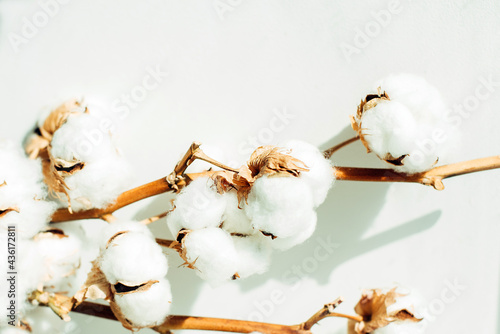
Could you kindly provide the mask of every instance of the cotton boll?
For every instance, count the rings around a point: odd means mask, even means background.
[[[0,140],[0,230],[6,230],[8,226],[16,224],[18,235],[25,238],[30,238],[40,231],[46,225],[55,209],[55,204],[43,200],[47,195],[47,191],[45,186],[42,181],[43,177],[42,174],[40,161],[29,160],[24,154],[21,149],[10,142]]]
[[[316,207],[323,203],[331,186],[333,185],[334,179],[332,166],[329,160],[327,160],[318,148],[306,142],[294,140],[287,143],[283,146],[291,150],[290,155],[302,161],[310,171],[300,173],[300,178],[304,180],[309,186],[312,192],[314,204]]]
[[[16,261],[18,285],[17,287],[18,309],[22,314],[35,307],[27,301],[28,296],[35,290],[41,287],[44,279],[45,271],[43,259],[38,250],[34,241],[22,239],[16,239],[17,254]]]
[[[127,184],[126,180],[129,178],[131,172],[128,164],[124,158],[116,156],[110,156],[101,160],[86,164],[83,169],[65,178],[65,182],[69,189],[68,193],[71,199],[72,208],[76,211],[93,208],[103,208],[114,202],[120,193],[126,190]]]
[[[143,234],[151,238],[151,240],[154,240],[154,236],[150,230],[146,225],[139,223],[141,222],[135,221],[124,220],[122,221],[115,221],[106,225],[101,231],[99,238],[99,246],[102,248],[106,248],[109,239],[119,232],[127,232],[125,231]]]
[[[226,201],[226,208],[224,212],[223,219],[222,228],[226,231],[230,233],[234,233],[238,234],[249,235],[253,234],[257,231],[253,228],[250,220],[247,216],[242,208],[241,209],[237,206],[244,207],[245,205],[243,200],[242,203],[238,203],[237,192],[231,191],[223,194],[224,198]]]
[[[167,217],[167,224],[171,232],[175,237],[182,228],[192,230],[201,229],[207,227],[216,227],[221,224],[224,211],[226,207],[226,202],[223,195],[217,193],[213,179],[203,177],[195,180],[182,190],[175,200],[175,210],[170,213]]]
[[[238,258],[237,272],[240,278],[245,278],[255,274],[262,274],[268,270],[271,260],[271,256],[272,250],[264,236],[260,234],[253,234],[255,235],[245,237],[233,236],[232,237]]]
[[[213,227],[208,228],[192,231],[185,236],[182,241],[183,249],[186,255],[186,259],[197,268],[196,273],[203,279],[209,281],[213,285],[232,278],[236,274],[238,266],[238,258],[235,247],[230,235],[222,229]]]
[[[162,278],[167,274],[168,268],[167,260],[160,246],[149,236],[142,233],[128,232],[117,236],[111,241],[106,249],[102,253],[100,260],[100,267],[107,279],[111,284],[115,284],[119,281],[128,285],[136,285],[151,280],[157,280]]]
[[[42,257],[45,271],[45,277],[44,282],[45,290],[54,292],[65,291],[73,291],[79,288],[80,285],[74,279],[82,261],[82,250],[85,239],[84,233],[78,224],[66,224],[63,226],[59,225],[58,227],[64,234],[63,238],[59,233],[42,233],[34,238],[38,253]]]
[[[164,279],[160,279],[157,283],[153,284],[148,290],[121,294],[115,294],[114,299],[115,302],[125,317],[132,322],[135,327],[144,327],[158,325],[164,322],[169,313],[172,299],[171,289],[168,280]]]
[[[111,138],[107,132],[103,132],[100,128],[99,119],[90,114],[82,114],[70,115],[65,123],[55,132],[51,142],[51,154],[56,159],[61,159],[67,161],[77,161],[89,163],[103,159],[116,154],[116,150],[112,143]]]
[[[293,236],[301,232],[307,228],[307,222],[310,220],[313,213],[313,200],[309,185],[303,180],[296,177],[271,177],[263,176],[255,181],[248,197],[248,203],[245,207],[245,212],[252,221],[252,225],[256,229],[279,238],[285,238]]]

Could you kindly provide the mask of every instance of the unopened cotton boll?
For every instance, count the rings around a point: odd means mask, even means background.
[[[27,158],[19,147],[8,141],[0,141],[0,229],[6,231],[7,226],[16,225],[18,235],[25,238],[30,238],[43,229],[48,222],[55,209],[55,204],[44,200],[47,195],[47,190],[42,181],[43,179],[40,161],[34,161]]]
[[[248,197],[248,203],[245,207],[245,212],[252,221],[253,228],[278,238],[286,238],[294,236],[308,228],[308,223],[314,213],[313,207],[314,207],[312,195],[310,188],[304,180],[296,177],[271,177],[263,176],[255,181]]]
[[[302,161],[307,167],[310,170],[306,172],[301,172],[299,177],[305,181],[309,186],[313,196],[314,205],[316,207],[323,203],[327,195],[330,188],[332,187],[334,180],[333,170],[330,161],[326,159],[321,151],[316,147],[308,143],[301,141],[296,140],[285,143],[284,147],[285,147],[291,150],[290,155]]]
[[[192,231],[185,236],[182,240],[182,245],[185,252],[187,261],[195,266],[197,275],[211,283],[216,284],[229,279],[233,278],[237,271],[238,261],[237,253],[231,236],[225,231],[219,228],[213,227]]]
[[[247,216],[242,208],[240,210],[239,206],[244,207],[245,205],[244,201],[238,203],[237,195],[235,191],[229,191],[223,195],[226,202],[226,207],[224,212],[222,225],[222,229],[230,233],[240,234],[245,235],[251,235],[257,232],[252,226],[250,219]]]
[[[240,278],[245,278],[255,274],[262,274],[268,270],[271,260],[271,256],[272,250],[264,236],[260,234],[256,234],[244,237],[236,236],[232,236],[234,244],[238,257],[238,261],[237,272]]]
[[[128,285],[134,285],[141,284],[150,280],[158,280],[162,278],[167,274],[168,268],[167,260],[160,246],[149,236],[142,233],[131,232],[127,232],[116,236],[110,241],[106,249],[102,251],[100,259],[100,268],[110,283],[115,284],[120,281],[122,283]]]
[[[126,318],[132,322],[135,327],[145,327],[158,325],[164,322],[170,311],[172,296],[169,282],[165,279],[160,279],[158,282],[153,284],[148,290],[144,291],[131,292],[123,294],[115,294],[114,301]]]
[[[137,221],[121,220],[119,221],[115,221],[106,225],[101,231],[99,238],[99,246],[104,249],[107,245],[109,239],[119,232],[131,232],[143,234],[151,238],[151,240],[154,240],[154,236],[150,230],[147,226]]]
[[[222,194],[217,193],[214,182],[211,178],[202,177],[195,180],[182,190],[175,200],[175,209],[167,215],[167,224],[171,232],[175,237],[181,229],[195,230],[210,227],[216,227],[221,224],[224,211],[226,207],[226,201]]]

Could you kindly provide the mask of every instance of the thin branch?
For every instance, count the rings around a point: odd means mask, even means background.
[[[382,182],[410,182],[431,186],[438,190],[444,190],[443,180],[451,177],[500,168],[500,156],[493,156],[491,157],[483,158],[452,164],[436,167],[428,171],[421,173],[409,175],[409,174],[398,173],[390,169],[359,168],[347,167],[335,167],[334,173],[337,180],[361,181]]]
[[[332,312],[334,308],[342,302],[340,298],[332,303],[325,305],[321,310],[317,312],[305,322],[297,325],[284,325],[240,320],[217,318],[187,316],[173,315],[166,318],[165,322],[158,326],[151,328],[159,333],[164,334],[169,333],[170,330],[183,330],[187,329],[230,332],[239,333],[246,333],[259,332],[269,334],[304,334],[311,333],[311,328],[321,320],[327,317],[341,317],[361,321],[358,316],[351,316]],[[83,302],[71,311],[73,312],[89,315],[111,320],[117,320],[109,306],[88,302]]]
[[[492,156],[433,168],[426,172],[410,175],[396,172],[390,169],[361,168],[349,167],[334,167],[334,174],[337,180],[351,181],[380,182],[396,182],[419,183],[425,185],[432,186],[438,190],[443,190],[444,186],[442,181],[447,178],[483,171],[500,168],[500,156]],[[83,219],[91,219],[102,218],[105,214],[110,214],[123,207],[146,198],[174,190],[166,179],[163,178],[122,193],[113,204],[103,209],[93,209],[70,213],[67,209],[60,209],[56,211],[52,217],[52,223]],[[205,171],[207,172],[186,174],[176,185],[183,187],[193,180],[200,177],[213,175],[214,171]]]
[[[323,153],[326,159],[330,159],[333,154],[337,151],[346,146],[360,139],[360,137],[358,136],[356,136],[345,141],[326,150]]]

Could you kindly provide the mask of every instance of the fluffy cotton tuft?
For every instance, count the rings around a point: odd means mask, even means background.
[[[455,132],[446,121],[447,108],[439,92],[423,78],[409,74],[399,74],[390,76],[380,81],[376,86],[381,88],[381,92],[387,92],[389,100],[382,100],[371,109],[365,110],[358,121],[365,144],[372,151],[382,159],[388,161],[396,171],[412,174],[430,169],[439,161],[446,157],[447,148],[452,142],[451,138],[455,136]]]
[[[124,221],[116,221],[106,225],[101,231],[99,238],[99,245],[102,249],[106,248],[109,239],[119,232],[127,232],[125,231],[143,234],[152,239],[155,239],[152,233],[147,226],[137,221],[122,220]]]
[[[72,207],[75,211],[92,208],[102,208],[113,202],[120,193],[124,191],[131,174],[128,163],[119,154],[112,141],[110,134],[100,129],[100,119],[90,114],[77,114],[69,116],[66,122],[55,132],[51,142],[50,153],[54,162],[63,161],[70,164],[80,163],[84,164],[83,168],[65,176],[64,181],[67,185]]]
[[[272,250],[264,236],[260,234],[255,234],[247,237],[233,236],[232,237],[238,258],[237,272],[240,278],[245,278],[255,274],[261,274],[267,271],[270,265]]]
[[[149,236],[142,233],[132,232],[127,232],[116,236],[110,241],[106,249],[102,251],[100,259],[100,268],[105,275],[108,281],[112,284],[119,282],[130,286],[140,284],[152,280],[158,280],[166,276],[168,269],[168,265],[167,260],[160,246]]]
[[[256,180],[248,197],[248,203],[245,207],[245,212],[251,220],[254,228],[266,234],[269,234],[276,238],[273,242],[281,238],[283,239],[296,240],[298,244],[310,236],[309,231],[313,231],[316,223],[316,214],[313,208],[314,206],[313,197],[309,186],[304,180],[294,177],[271,177],[263,176]],[[308,232],[306,238],[301,237],[306,231]]]
[[[220,225],[222,221],[222,217],[226,208],[226,201],[222,195],[216,192],[213,179],[207,178],[198,178],[185,187],[177,197],[174,204],[175,208],[167,217],[167,223],[171,232],[175,237],[182,228],[194,230],[210,227],[216,227]]]
[[[243,200],[242,203],[238,203],[237,195],[235,191],[230,191],[223,195],[226,202],[226,206],[223,217],[222,228],[226,231],[230,233],[240,234],[245,235],[251,235],[257,232],[252,226],[250,219],[247,216],[242,207],[240,210],[239,205],[244,208],[245,204]]]
[[[238,258],[234,244],[230,234],[219,228],[211,227],[193,231],[187,234],[182,241],[187,260],[197,268],[196,273],[203,279],[213,284],[219,283],[223,281],[231,279],[236,274],[238,266]]]
[[[67,291],[75,288],[74,284],[77,270],[80,268],[82,261],[82,249],[85,242],[84,230],[77,224],[66,224],[63,229],[61,225],[57,226],[64,232],[64,238],[57,234],[47,233],[42,233],[36,236],[34,241],[38,254],[43,258],[43,266],[45,270],[44,282],[45,290],[57,292],[62,291]]]
[[[158,283],[153,284],[147,291],[140,291],[122,294],[115,294],[114,301],[126,318],[132,322],[134,326],[139,327],[155,326],[164,322],[170,311],[172,296],[169,282],[165,279],[160,279]]]
[[[300,173],[300,178],[304,180],[309,186],[313,196],[314,207],[317,207],[323,203],[329,190],[333,186],[334,178],[333,171],[331,162],[325,158],[321,151],[316,147],[308,143],[296,140],[288,142],[283,146],[291,150],[290,155],[302,161],[310,171]]]
[[[6,231],[8,225],[16,225],[19,237],[30,238],[45,227],[55,209],[55,204],[44,200],[47,195],[47,190],[42,181],[43,179],[40,161],[36,161],[30,160],[25,156],[20,147],[16,147],[13,143],[6,141],[0,141],[0,185],[0,225],[0,229]]]

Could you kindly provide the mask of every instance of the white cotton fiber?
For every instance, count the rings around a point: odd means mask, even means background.
[[[255,234],[253,235],[244,237],[236,236],[232,236],[232,237],[238,258],[237,272],[240,278],[245,278],[255,274],[262,274],[268,270],[271,260],[271,256],[272,250],[264,236],[260,234]]]
[[[302,243],[311,237],[314,232],[316,228],[317,220],[317,215],[315,211],[311,211],[309,215],[305,217],[302,221],[302,230],[294,235],[284,238],[279,238],[273,239],[269,238],[267,239],[271,247],[275,249],[284,251],[289,249]]]
[[[207,227],[216,227],[221,224],[226,204],[224,197],[216,191],[213,180],[209,178],[203,177],[195,180],[182,190],[175,200],[175,209],[167,215],[167,224],[172,234],[176,236],[180,229],[184,228],[191,230],[201,229]]]
[[[100,259],[100,267],[107,279],[111,284],[115,284],[119,281],[127,285],[134,285],[141,284],[150,280],[158,280],[162,278],[167,274],[168,268],[167,260],[160,246],[149,236],[142,233],[130,232],[116,236],[109,244],[107,249],[103,250]]]
[[[384,327],[374,330],[371,334],[421,334],[425,333],[426,323],[424,322],[419,322],[417,323],[409,321],[397,321],[390,324]]]
[[[109,239],[119,232],[126,232],[126,231],[143,234],[149,237],[154,241],[154,236],[147,226],[137,221],[125,220],[119,220],[105,225],[101,232],[99,236],[99,245],[102,249],[106,247]]]
[[[255,229],[267,233],[269,233],[279,238],[285,238],[293,236],[303,231],[306,227],[307,222],[311,219],[311,215],[314,214],[312,194],[308,185],[304,180],[296,177],[271,177],[263,176],[255,181],[248,198],[248,203],[245,207],[245,211],[248,217],[252,220],[252,224]]]
[[[69,161],[79,161],[89,163],[105,158],[116,153],[116,149],[113,144],[109,133],[101,130],[99,125],[100,119],[90,114],[86,114],[81,113],[70,115],[67,120],[54,134],[51,143],[51,153],[54,158]]]
[[[291,150],[290,155],[302,161],[310,171],[304,172],[305,171],[300,172],[300,178],[304,180],[310,187],[313,197],[314,204],[316,207],[323,203],[329,190],[333,184],[334,178],[331,162],[325,158],[321,151],[316,147],[308,143],[301,141],[296,140],[285,143],[284,147]]]
[[[237,271],[238,262],[238,258],[234,244],[230,235],[222,229],[214,227],[207,228],[193,231],[186,235],[182,241],[184,250],[186,251],[187,260],[197,268],[196,273],[203,279],[213,284],[219,283],[223,281],[231,279]]]
[[[64,227],[59,224],[56,228],[63,230],[65,237],[61,237],[57,234],[43,233],[35,237],[35,244],[39,255],[43,260],[43,266],[45,270],[44,282],[45,290],[57,292],[62,291],[66,291],[78,288],[78,286],[73,286],[75,282],[74,279],[81,264],[82,260],[82,249],[85,242],[84,230],[76,223],[74,224],[65,224]]]
[[[69,175],[63,173],[64,181],[69,189],[67,190],[71,201],[72,209],[76,211],[94,208],[102,208],[112,203],[120,193],[126,190],[131,173],[129,165],[125,159],[120,156],[112,141],[110,134],[101,130],[99,119],[89,114],[76,114],[69,117],[66,123],[61,126],[55,133],[51,142],[50,151],[52,158],[55,162],[64,161],[71,163],[84,163],[83,168]]]
[[[171,289],[168,280],[164,279],[159,279],[159,281],[151,286],[148,290],[121,294],[115,294],[114,300],[125,317],[132,322],[134,326],[139,327],[155,326],[164,322],[169,313],[171,305],[172,299]]]
[[[226,231],[230,233],[249,235],[253,234],[257,231],[253,228],[250,220],[245,213],[243,209],[245,205],[244,200],[240,203],[238,203],[237,195],[235,191],[229,191],[223,195],[226,202],[226,207],[224,212],[223,219],[222,228]],[[241,209],[237,206],[240,204]]]
[[[43,179],[40,161],[31,160],[26,157],[20,148],[8,141],[0,141],[0,184],[4,184],[0,188],[0,211],[11,209],[15,209],[20,212],[11,211],[0,217],[0,230],[5,231],[9,225],[17,225],[18,236],[29,238],[33,236],[41,230],[46,225],[55,209],[55,204],[48,202],[44,200],[47,195],[47,190],[42,181]]]
[[[361,129],[363,137],[369,148],[383,160],[401,160],[391,162],[391,167],[397,171],[411,174],[421,172],[432,168],[438,160],[442,162],[446,156],[446,152],[456,134],[446,119],[447,108],[439,92],[423,78],[409,74],[391,75],[377,83],[376,87],[380,87],[382,92],[387,92],[389,100],[379,102],[376,106],[364,112],[357,124]]]

